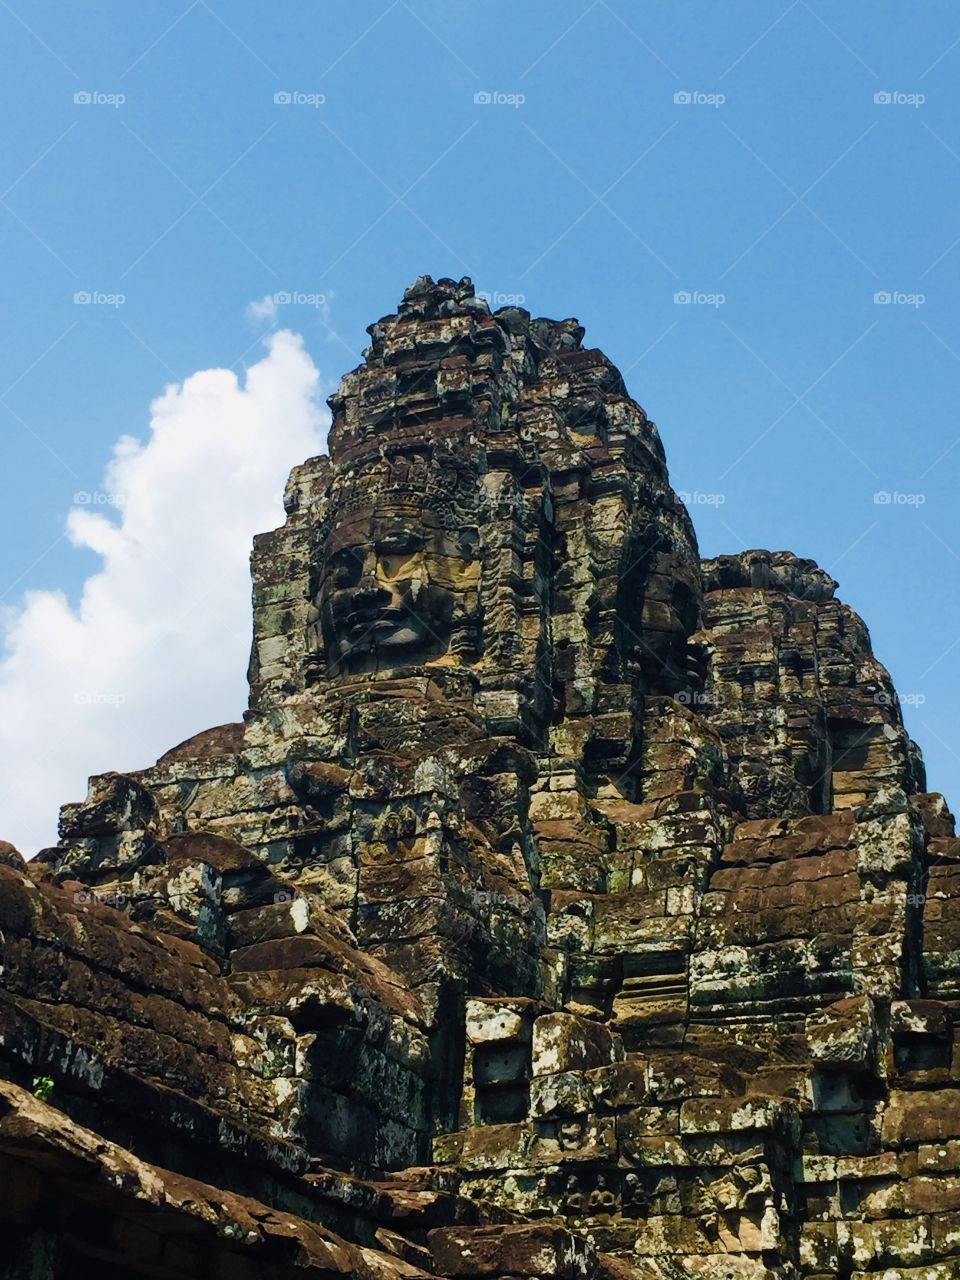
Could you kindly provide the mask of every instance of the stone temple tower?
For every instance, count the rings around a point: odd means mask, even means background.
[[[286,489],[284,526],[255,540],[250,704],[241,721],[199,733],[141,772],[94,777],[86,801],[63,808],[60,844],[26,867],[11,849],[0,857],[0,1161],[54,1171],[64,1227],[41,1227],[39,1208],[1,1206],[20,1253],[44,1280],[122,1264],[122,1275],[286,1274],[609,1277],[947,1278],[960,1256],[960,1069],[953,1024],[960,994],[960,851],[943,798],[925,792],[922,765],[865,627],[812,560],[759,550],[702,561],[688,514],[670,485],[658,431],[575,320],[541,320],[514,306],[491,313],[469,282],[419,278],[392,314],[371,325],[364,359],[333,395],[329,453],[296,467]],[[141,1243],[141,1261],[117,1261],[147,1200],[194,1271]],[[82,1195],[68,1176],[78,1150],[122,1190]],[[211,1221],[257,1224],[210,1234]]]

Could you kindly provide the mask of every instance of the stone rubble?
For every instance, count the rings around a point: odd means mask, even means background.
[[[409,1280],[420,1276],[571,1280],[947,1280],[960,1275],[960,844],[943,797],[926,792],[921,758],[863,624],[812,560],[758,550],[701,561],[689,516],[670,486],[658,432],[575,320],[537,320],[516,306],[491,313],[469,282],[420,278],[370,333],[372,345],[333,397],[329,452],[294,469],[285,494],[286,524],[255,540],[250,705],[241,722],[203,731],[138,773],[96,776],[84,801],[63,807],[60,844],[29,863],[0,843],[0,1279],[9,1280],[314,1276]]]

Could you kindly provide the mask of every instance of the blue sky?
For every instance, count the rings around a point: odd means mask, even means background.
[[[0,510],[0,603],[9,629],[30,599],[63,607],[33,619],[40,635],[57,630],[47,661],[77,653],[69,622],[102,565],[112,511],[95,497],[77,522],[75,494],[109,495],[105,472],[120,437],[155,438],[154,399],[199,371],[234,368],[263,482],[239,455],[220,471],[211,451],[158,469],[165,520],[144,525],[157,539],[174,524],[202,561],[203,518],[247,538],[259,519],[278,524],[277,477],[324,425],[310,408],[312,366],[325,393],[360,357],[367,323],[390,311],[415,275],[472,275],[480,291],[521,296],[535,314],[578,317],[662,430],[675,488],[688,494],[704,555],[760,546],[811,555],[840,580],[842,596],[863,615],[905,701],[904,718],[927,758],[930,786],[957,798],[960,626],[957,500],[960,236],[960,9],[944,0],[910,8],[882,0],[628,3],[624,0],[528,0],[516,5],[417,0],[253,4],[252,0],[156,0],[148,5],[13,0],[0,6],[7,147],[0,172],[0,235],[7,272],[5,341],[0,349],[0,410],[5,462]],[[76,800],[93,768],[142,766],[165,745],[148,726],[182,737],[242,710],[242,672],[226,672],[247,642],[240,605],[222,602],[223,660],[202,666],[203,699],[192,697],[190,646],[168,645],[156,619],[177,612],[177,583],[148,580],[134,629],[150,614],[154,631],[117,683],[149,679],[171,714],[161,722],[131,688],[79,692],[127,699],[101,714],[95,734],[82,703],[69,707],[69,746],[27,746],[19,756]],[[179,439],[200,431],[209,394],[225,414],[233,392],[221,378],[177,403]],[[12,829],[31,841],[48,794],[7,787]],[[303,394],[280,426],[268,414],[283,397],[271,380],[285,360]],[[38,723],[58,724],[38,658],[33,669]],[[262,345],[272,327],[302,335],[304,351]],[[244,383],[244,369],[263,361],[260,390]],[[250,303],[283,294],[301,300],[250,309]],[[8,660],[3,679],[25,678]]]

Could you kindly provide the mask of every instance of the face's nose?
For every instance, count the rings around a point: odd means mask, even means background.
[[[390,593],[371,576],[365,576],[351,595],[351,604],[354,609],[381,607],[389,601]]]
[[[350,584],[350,600],[353,607],[373,603],[382,589],[377,577],[377,558],[371,546],[355,551],[353,580]]]

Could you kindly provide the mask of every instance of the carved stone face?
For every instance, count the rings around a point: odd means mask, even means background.
[[[475,609],[479,578],[478,537],[476,528],[447,529],[431,518],[430,510],[377,509],[373,504],[335,519],[326,542],[315,603],[329,668],[332,672],[385,670],[437,658],[448,650],[456,614]]]

